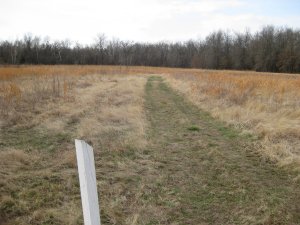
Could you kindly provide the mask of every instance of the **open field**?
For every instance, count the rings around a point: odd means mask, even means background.
[[[247,72],[225,71],[204,71],[206,70],[188,74],[175,74],[168,76],[168,80],[173,87],[186,95],[190,100],[201,108],[211,113],[213,117],[217,118],[230,124],[244,132],[256,136],[259,140],[257,148],[265,157],[282,165],[289,166],[299,170],[300,158],[300,75],[295,75]]]
[[[217,118],[245,132],[258,137],[259,141],[257,148],[266,158],[294,168],[299,170],[300,160],[299,156],[300,152],[300,80],[300,75],[249,72],[204,70],[145,67],[103,66],[23,66],[13,67],[9,66],[0,68],[0,99],[2,119],[0,123],[14,124],[33,116],[28,111],[34,112],[37,106],[42,105],[50,99],[62,97],[67,100],[74,97],[69,94],[79,76],[98,74],[120,74],[125,75],[160,74],[166,77],[172,87],[179,91],[202,109],[211,113],[213,117]]]
[[[0,67],[0,225],[33,224],[83,224],[81,210],[80,196],[75,156],[74,138],[81,138],[91,143],[94,149],[102,220],[104,224],[299,224],[300,182],[299,176],[300,160],[300,75],[223,71],[215,71],[142,67],[98,66],[27,66],[13,67]]]
[[[14,104],[7,113],[18,114],[18,116],[2,116],[2,127],[0,135],[1,150],[0,155],[0,218],[1,224],[82,224],[81,208],[73,138],[81,138],[86,140],[94,146],[97,166],[97,175],[102,177],[105,173],[105,180],[100,179],[100,189],[106,193],[101,199],[104,214],[112,221],[117,220],[121,208],[137,207],[132,203],[132,207],[122,198],[123,186],[122,182],[118,182],[117,185],[110,185],[113,180],[123,176],[122,167],[124,167],[127,175],[129,168],[133,166],[129,158],[137,148],[142,148],[146,143],[144,132],[145,126],[144,122],[143,103],[144,87],[146,80],[145,76],[92,75],[68,77],[68,81],[74,83],[65,97],[62,86],[60,91],[61,95],[56,95],[57,89],[52,93],[52,78],[33,78],[33,80],[50,87],[41,90],[41,94],[46,95],[43,99],[38,99],[33,109],[30,97],[32,81],[32,77],[22,77],[12,83],[22,90],[18,102],[11,101],[10,104]],[[132,195],[132,200],[134,203],[136,197]],[[115,195],[114,201],[110,198]],[[27,101],[24,106],[22,101]],[[131,220],[130,216],[127,220]]]

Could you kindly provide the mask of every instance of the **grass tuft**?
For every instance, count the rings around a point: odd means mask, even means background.
[[[187,128],[189,131],[200,131],[200,128],[197,126],[194,125]]]

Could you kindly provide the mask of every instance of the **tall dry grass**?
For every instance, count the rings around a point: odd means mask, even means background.
[[[264,73],[233,71],[221,71],[190,69],[184,69],[149,67],[103,66],[8,66],[0,67],[0,125],[18,124],[32,117],[32,112],[38,114],[42,106],[61,98],[67,101],[72,101],[72,90],[75,84],[84,76],[94,74],[121,75],[158,74],[165,75],[172,86],[186,95],[192,101],[200,107],[212,113],[212,115],[260,138],[261,150],[270,158],[283,164],[293,164],[299,160],[300,148],[299,138],[300,134],[300,80],[299,75]]]
[[[4,66],[0,67],[0,126],[15,125],[20,123],[29,119],[33,112],[39,113],[41,107],[51,101],[55,101],[62,98],[68,101],[72,101],[72,90],[77,82],[82,76],[91,75],[110,75],[117,74],[121,75],[151,73],[151,69],[144,67],[109,66],[48,66],[42,65],[44,66]]]
[[[258,148],[268,158],[278,162],[282,165],[291,165],[299,169],[300,139],[300,111],[299,106],[300,88],[300,79],[297,75],[226,71],[214,71],[190,69],[157,68],[147,67],[93,66],[16,66],[0,67],[0,170],[0,221],[7,225],[16,224],[82,224],[81,208],[74,150],[74,146],[70,143],[75,137],[84,139],[92,143],[95,153],[99,190],[103,193],[100,197],[104,218],[112,224],[136,224],[138,220],[148,220],[139,212],[149,210],[149,205],[143,201],[142,193],[149,191],[144,184],[134,179],[143,170],[149,170],[149,159],[140,154],[146,144],[143,102],[144,87],[147,77],[141,74],[161,74],[174,88],[183,93],[193,102],[216,117],[231,124],[244,131],[260,136]],[[153,173],[153,177],[148,177],[155,182],[158,174]],[[50,138],[51,143],[45,143]]]
[[[0,80],[11,80],[17,77],[32,76],[42,76],[55,75],[53,76],[62,75],[79,75],[106,74],[130,74],[153,73],[161,73],[169,70],[166,68],[153,67],[133,66],[108,66],[78,65],[54,65],[56,66],[50,65],[22,65],[18,66],[0,66]]]
[[[287,165],[299,169],[300,167],[300,76],[298,75],[231,71],[223,71],[196,70],[192,71],[182,71],[179,73],[170,73],[167,78],[171,86],[183,93],[193,102],[203,109],[209,112],[215,117],[232,125],[245,132],[251,133],[259,138],[259,149],[267,158],[277,162],[281,165]]]
[[[11,108],[6,110],[11,114],[20,116],[15,118],[2,115],[3,126],[0,130],[0,224],[10,225],[15,224],[83,224],[79,189],[76,168],[76,160],[73,141],[75,137],[84,139],[93,145],[98,178],[98,185],[101,192],[101,200],[102,212],[107,220],[126,221],[126,224],[133,224],[137,210],[135,202],[139,201],[143,186],[139,185],[133,187],[123,181],[138,172],[134,168],[139,168],[137,162],[130,160],[131,155],[139,155],[146,143],[145,132],[145,121],[143,108],[144,100],[144,86],[147,80],[145,76],[141,76],[109,73],[103,74],[72,74],[66,73],[47,75],[42,74],[13,76],[1,82],[18,86],[21,94],[18,101],[9,102]],[[33,110],[32,103],[33,99],[28,98],[30,92],[33,96],[46,95],[43,99],[37,101]],[[64,79],[72,84],[65,95],[62,83]],[[54,79],[60,81],[60,89],[53,92],[52,86]],[[129,201],[124,201],[124,196],[129,191],[133,191]],[[39,92],[35,92],[34,86],[37,85],[44,88]],[[126,214],[119,213],[126,209]],[[68,72],[68,67],[63,68]],[[111,196],[115,196],[113,202]]]

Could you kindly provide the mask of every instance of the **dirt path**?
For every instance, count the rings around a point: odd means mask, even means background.
[[[215,121],[206,114],[185,100],[166,85],[161,77],[150,77],[146,86],[146,109],[149,122],[148,132],[149,146],[147,152],[152,161],[157,162],[156,168],[156,181],[150,185],[151,192],[145,198],[149,204],[158,206],[160,214],[156,216],[148,224],[254,224],[300,224],[300,192],[299,183],[295,182],[288,173],[265,161],[251,150],[251,137],[243,137],[233,130]],[[146,175],[143,182],[147,183]]]

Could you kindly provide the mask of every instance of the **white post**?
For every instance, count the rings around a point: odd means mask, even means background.
[[[78,169],[80,185],[82,205],[83,210],[84,222],[85,225],[101,225],[100,218],[97,188],[95,168],[93,148],[83,141],[75,139],[76,154],[77,156]]]

